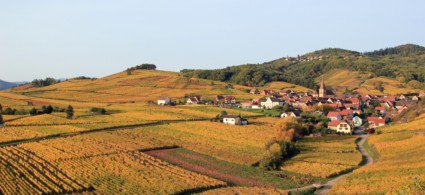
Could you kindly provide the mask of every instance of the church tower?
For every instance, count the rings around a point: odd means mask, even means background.
[[[326,91],[324,81],[324,76],[322,76],[321,84],[319,90],[319,97],[325,97],[326,95]]]

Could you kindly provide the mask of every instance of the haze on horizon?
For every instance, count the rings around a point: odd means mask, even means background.
[[[362,52],[409,43],[425,46],[425,27],[421,22],[425,17],[425,2],[418,0],[399,1],[393,0],[368,1],[364,0],[347,2],[334,0],[318,1],[305,0],[297,1],[281,0],[259,1],[233,1],[215,0],[197,1],[193,0],[175,1],[144,1],[130,0],[126,1],[98,0],[55,1],[51,0],[38,1],[20,0],[18,1],[2,1],[0,8],[0,79],[8,81],[30,81],[36,78],[52,77],[57,78],[69,78],[79,76],[102,77],[141,63],[154,63],[162,70],[178,71],[182,69],[212,69],[247,63],[260,63],[287,56],[293,56],[329,47],[349,49]]]

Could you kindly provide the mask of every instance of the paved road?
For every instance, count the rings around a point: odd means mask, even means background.
[[[369,165],[373,163],[373,159],[367,152],[364,148],[363,145],[369,135],[368,134],[364,134],[360,133],[363,131],[359,130],[354,132],[356,135],[360,135],[361,140],[357,143],[359,150],[363,156],[367,159],[367,162],[362,166],[366,166]],[[324,184],[320,184],[321,188],[320,192],[316,194],[323,195],[328,194],[333,186],[337,184],[337,183],[351,174],[353,173],[351,172],[339,176],[331,180]],[[316,188],[315,186],[311,185],[299,188],[291,189],[287,190],[290,192],[295,192],[304,191],[304,190]]]

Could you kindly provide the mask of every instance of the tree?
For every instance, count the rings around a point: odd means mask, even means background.
[[[287,112],[291,111],[289,107],[289,104],[285,103],[283,107],[283,111],[286,112]]]
[[[29,112],[30,115],[33,116],[37,115],[37,110],[33,107]]]
[[[1,104],[0,105],[0,115],[3,111],[3,108]]]
[[[3,118],[1,114],[0,115],[0,126],[4,124]]]
[[[286,140],[287,141],[291,141],[295,140],[295,136],[301,136],[303,133],[303,128],[301,124],[293,117],[286,117],[277,123],[276,123],[274,127],[276,135],[277,136],[275,136],[277,140],[282,141]]]
[[[54,110],[52,106],[50,105],[46,107],[46,112],[47,114],[51,114],[53,111]]]
[[[222,110],[219,116],[220,119],[224,118],[223,117],[228,115],[228,113],[227,112],[223,110],[223,112]]]
[[[72,118],[74,115],[74,111],[72,106],[70,105],[69,105],[66,110],[66,114],[67,114],[66,118],[68,119],[72,119]]]
[[[4,114],[7,115],[14,115],[14,112],[12,108],[9,107],[5,109]]]
[[[131,69],[127,69],[127,71],[126,69],[127,75],[132,75]]]

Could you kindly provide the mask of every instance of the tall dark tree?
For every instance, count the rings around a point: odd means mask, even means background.
[[[0,126],[4,124],[3,118],[1,114],[0,115]]]
[[[47,106],[45,111],[47,111],[44,113],[48,114],[51,114],[53,111],[54,110],[52,106],[50,105],[48,106]]]
[[[29,112],[30,115],[33,116],[37,115],[37,109],[33,107]]]
[[[70,105],[69,105],[66,110],[67,117],[65,118],[70,119],[72,119],[74,115],[74,111],[72,106]]]

